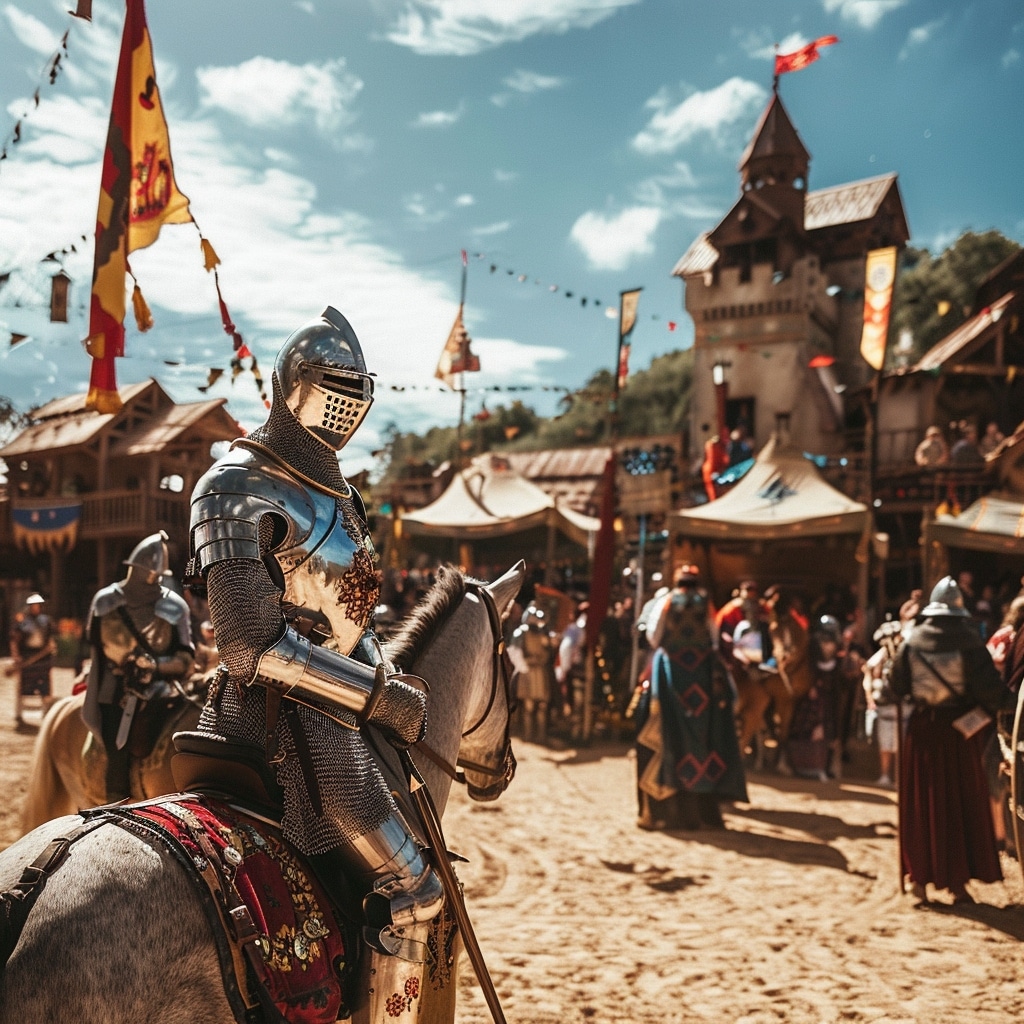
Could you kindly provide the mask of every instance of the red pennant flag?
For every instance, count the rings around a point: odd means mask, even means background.
[[[839,43],[838,37],[834,35],[828,35],[810,42],[798,50],[788,54],[777,54],[775,58],[775,76],[785,73],[800,70],[819,59],[819,48]]]
[[[151,42],[145,18],[144,0],[128,0],[101,177],[87,351],[93,359],[87,407],[111,414],[122,408],[116,385],[115,358],[124,355],[125,280],[128,254],[155,242],[164,223],[186,223],[192,221],[188,200],[177,188],[172,167],[168,130],[157,85]]]

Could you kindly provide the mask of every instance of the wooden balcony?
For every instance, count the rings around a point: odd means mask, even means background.
[[[182,536],[189,527],[190,494],[160,490],[155,493],[135,489],[92,492],[80,495],[83,507],[79,527],[79,539],[92,540],[123,535],[141,536],[163,528],[172,536]],[[0,544],[13,542],[12,500],[0,500]],[[13,499],[15,508],[18,499]]]

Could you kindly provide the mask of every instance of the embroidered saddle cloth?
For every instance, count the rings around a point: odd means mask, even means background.
[[[156,839],[181,863],[195,883],[208,914],[220,956],[227,996],[239,1024],[327,1024],[349,1016],[344,989],[355,967],[357,944],[350,938],[348,956],[343,928],[323,889],[300,854],[283,839],[278,828],[207,796],[177,794],[139,803],[106,807],[121,827],[148,840]]]

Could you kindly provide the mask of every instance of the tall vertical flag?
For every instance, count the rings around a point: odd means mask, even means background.
[[[461,282],[460,302],[457,315],[439,359],[434,376],[453,390],[459,390],[456,386],[456,375],[466,372],[479,372],[481,368],[479,359],[470,349],[471,340],[463,322],[463,314],[465,301],[468,258],[466,250],[461,250],[462,273]]]
[[[156,81],[155,67],[143,0],[126,0],[126,14],[101,177],[87,352],[93,358],[87,407],[111,414],[122,408],[116,382],[115,358],[123,356],[128,254],[155,242],[163,224],[192,222],[188,199],[177,189],[171,160],[169,134]],[[145,308],[137,288],[133,305]]]
[[[885,361],[889,323],[896,269],[897,247],[887,247],[870,251],[867,255],[865,277],[865,297],[862,335],[860,349],[862,357],[878,372],[882,369]]]
[[[787,54],[775,54],[774,76],[775,86],[777,86],[779,74],[802,70],[820,58],[819,48],[839,43],[839,38],[834,35],[827,35],[811,41],[799,49]]]
[[[616,366],[615,395],[617,399],[621,389],[625,386],[629,371],[629,357],[631,345],[629,337],[636,323],[639,296],[642,288],[620,292],[620,304],[618,350]]]

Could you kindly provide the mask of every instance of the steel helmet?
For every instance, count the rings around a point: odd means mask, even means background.
[[[920,617],[945,616],[970,617],[969,613],[965,606],[962,593],[955,579],[951,576],[946,576],[939,581],[932,590],[929,600],[929,604],[920,611]]]
[[[123,564],[136,568],[146,575],[146,582],[152,583],[163,577],[172,575],[169,565],[169,554],[167,544],[168,536],[165,531],[161,530],[143,539],[137,544]]]
[[[320,317],[295,331],[282,346],[275,363],[275,372],[285,403],[298,423],[316,439],[337,451],[343,448],[364,418],[373,400],[373,380],[366,368],[360,344],[350,324],[340,312],[329,305]]]
[[[830,640],[838,644],[842,636],[842,627],[838,620],[834,616],[828,615],[823,615],[818,619],[813,628],[813,635],[820,640]]]

